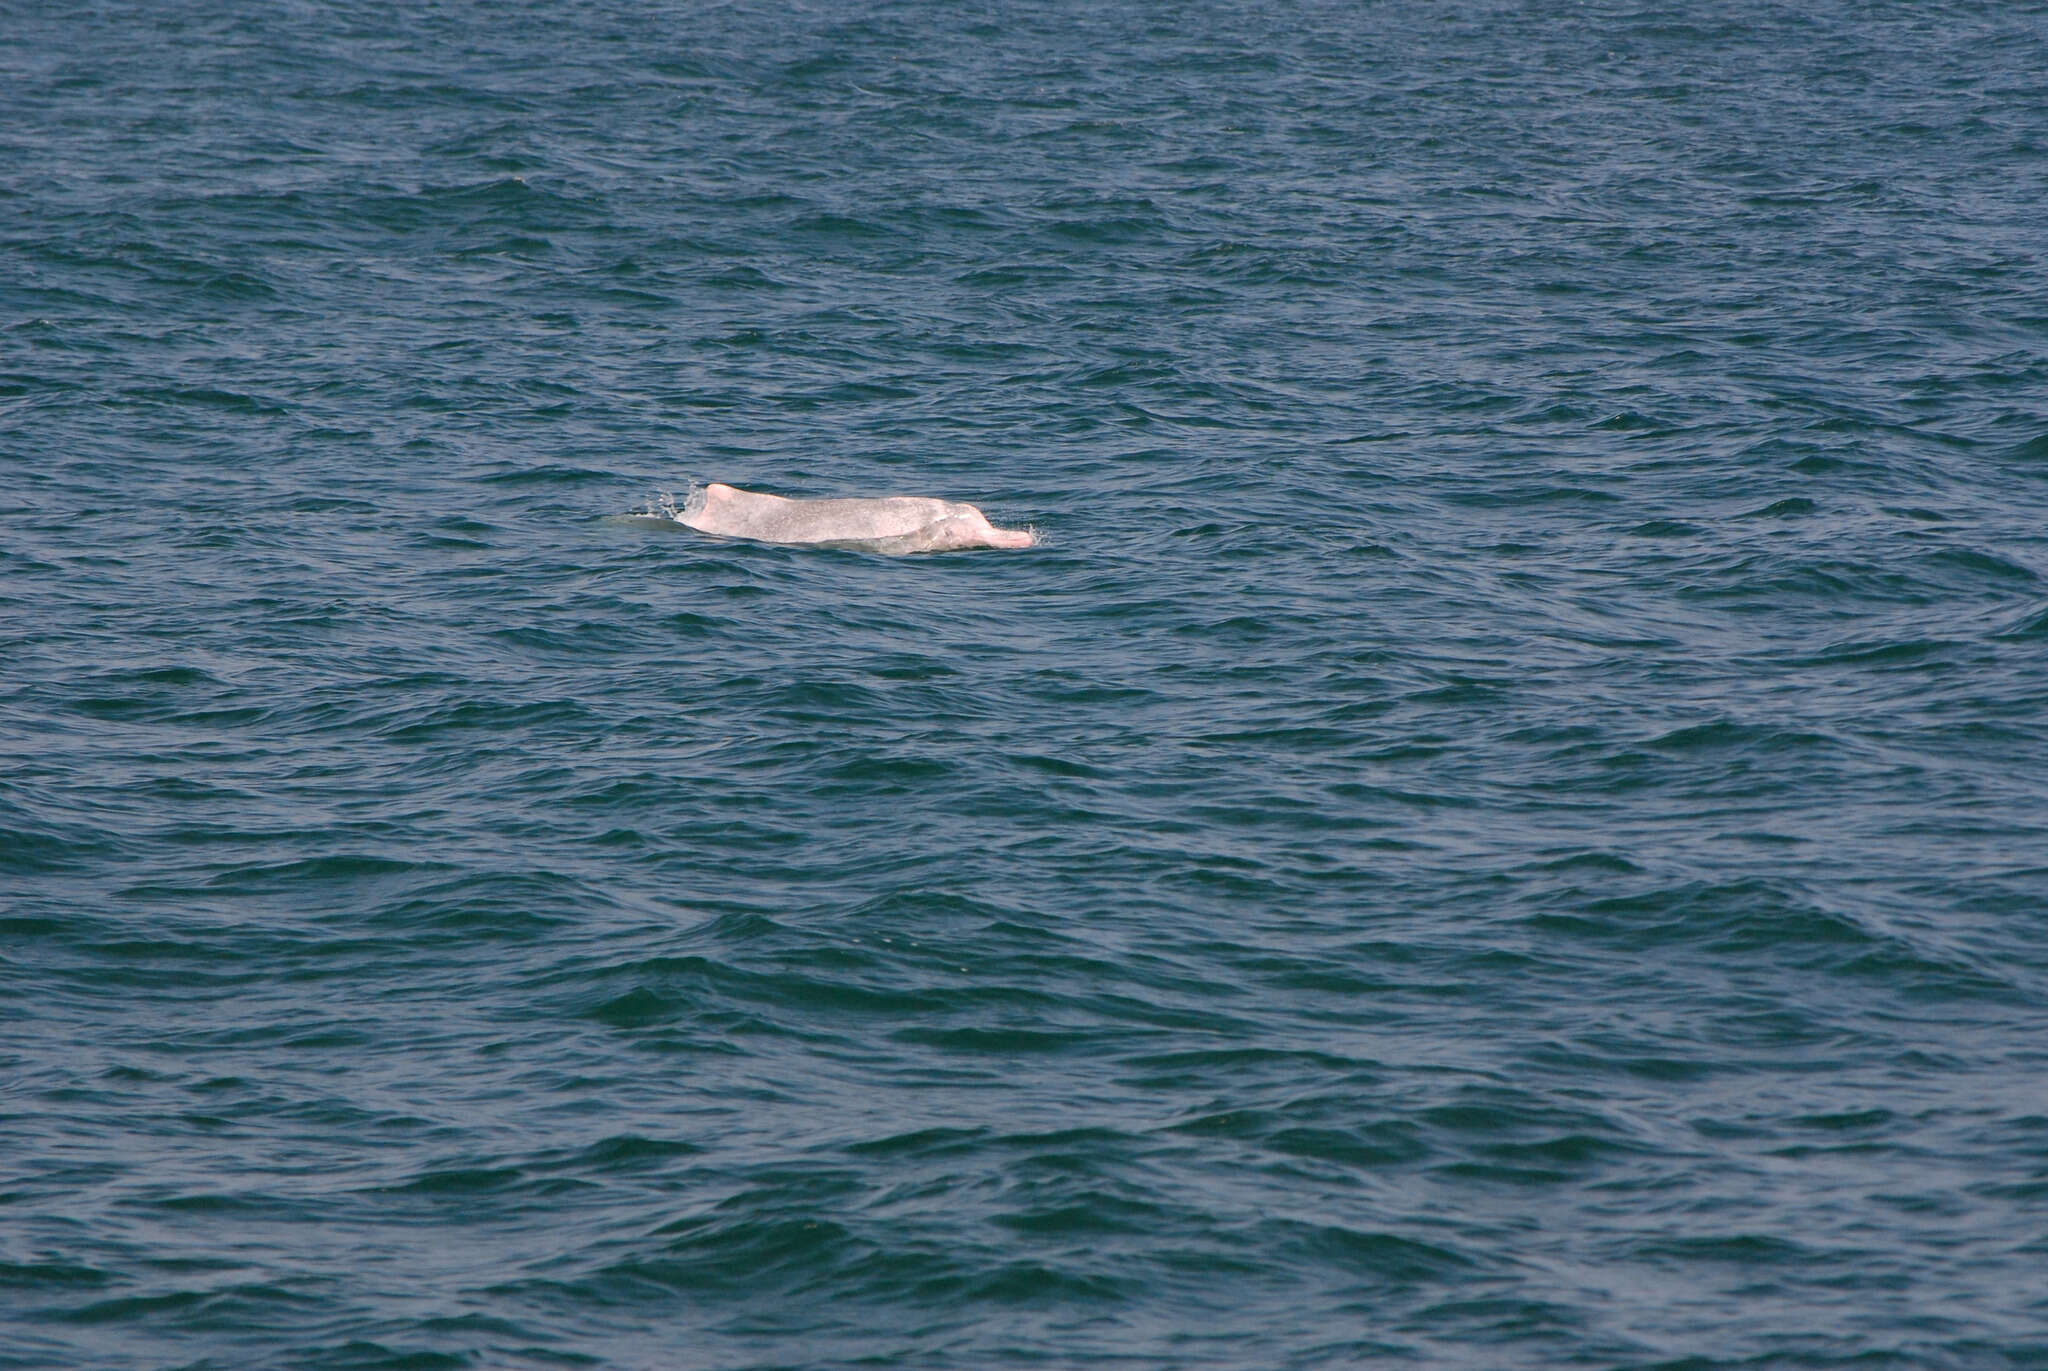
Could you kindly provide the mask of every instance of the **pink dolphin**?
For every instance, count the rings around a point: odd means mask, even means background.
[[[777,543],[857,543],[892,552],[918,552],[981,548],[1022,548],[1034,545],[1037,536],[1029,529],[1007,530],[993,527],[981,510],[970,504],[925,497],[900,496],[879,498],[793,499],[739,489],[715,482],[692,494],[678,517],[683,524],[706,533]]]

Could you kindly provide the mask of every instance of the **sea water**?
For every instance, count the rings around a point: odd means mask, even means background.
[[[157,1368],[2048,1367],[2048,11],[2039,3],[1074,3],[14,3],[0,4],[0,1367],[81,1371]],[[920,494],[972,502],[1040,547],[902,558],[723,541],[632,512],[709,480],[801,497]]]

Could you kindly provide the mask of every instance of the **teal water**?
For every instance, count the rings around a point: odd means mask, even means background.
[[[1071,4],[168,4],[0,4],[0,1368],[1958,1367],[2048,1367],[2048,7],[2036,4]],[[641,513],[707,479],[794,495],[941,494],[1043,535],[1031,551],[903,557],[720,541]]]

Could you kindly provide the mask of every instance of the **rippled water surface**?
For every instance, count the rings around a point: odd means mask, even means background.
[[[2039,3],[906,3],[0,4],[0,1367],[144,1368],[2047,1367],[2048,1340],[2048,10]],[[659,513],[709,479],[791,495],[939,494],[1042,535],[1031,550],[906,556],[716,540]]]

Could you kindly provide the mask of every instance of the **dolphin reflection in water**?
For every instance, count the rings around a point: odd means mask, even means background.
[[[677,517],[681,523],[704,533],[776,543],[803,544],[856,544],[887,552],[925,552],[980,548],[1022,548],[1034,545],[1037,535],[1029,529],[1006,530],[994,527],[975,505],[926,497],[900,496],[877,498],[791,499],[712,483],[693,493]]]

